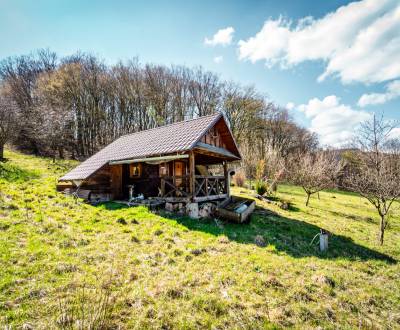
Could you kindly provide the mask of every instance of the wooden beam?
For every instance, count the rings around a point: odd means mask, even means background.
[[[219,156],[220,157],[222,157],[234,159],[240,159],[239,157],[232,153],[228,150],[224,148],[214,146],[214,145],[209,144],[201,142],[199,142],[196,144],[196,148],[200,149],[198,150],[203,150],[207,152],[210,152]]]
[[[214,200],[227,198],[228,197],[227,194],[221,194],[219,195],[205,196],[199,197],[195,197],[194,200],[196,202],[201,202]]]
[[[224,173],[225,181],[225,190],[227,195],[230,196],[230,183],[228,170],[227,165],[228,167],[226,160],[223,164]]]
[[[161,177],[161,197],[164,197],[165,195],[165,179]]]
[[[165,197],[160,199],[163,200],[167,202],[173,202],[171,203],[178,202],[182,202],[182,203],[186,202],[190,202],[191,200],[191,198],[185,197]]]
[[[125,164],[135,163],[142,162],[161,161],[165,160],[166,161],[178,159],[182,159],[190,157],[186,154],[182,154],[184,155],[173,155],[157,157],[152,157],[136,159],[130,159],[111,161],[109,163],[110,165]]]
[[[195,196],[195,155],[193,151],[190,151],[189,156],[189,169],[190,181],[189,179],[190,185],[189,190],[192,198],[196,197]]]

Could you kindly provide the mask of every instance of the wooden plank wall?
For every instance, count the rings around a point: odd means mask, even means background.
[[[110,166],[106,165],[99,170],[95,173],[82,184],[80,188],[82,189],[89,190],[92,192],[97,194],[106,193],[106,194],[111,192],[110,182],[111,178]],[[75,185],[70,182],[62,182],[57,185],[57,191],[62,191],[67,188],[76,189]]]
[[[201,140],[201,142],[225,149],[237,155],[237,149],[235,143],[231,134],[228,128],[225,123],[222,119],[216,123],[214,127],[210,128],[206,135],[205,134]]]
[[[110,170],[110,166],[106,165],[91,176],[82,186],[86,189],[93,190],[91,191],[100,193],[105,192],[106,189],[109,193],[110,191],[110,181],[111,177]]]
[[[201,140],[201,142],[212,145],[217,147],[226,148],[226,145],[224,139],[222,138],[220,130],[216,127],[212,127],[203,137]]]

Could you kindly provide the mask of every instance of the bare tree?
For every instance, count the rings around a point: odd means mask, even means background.
[[[230,128],[239,144],[244,140],[244,136],[252,129],[252,123],[258,114],[259,115],[265,106],[265,99],[258,94],[253,87],[243,87],[237,84],[230,82],[224,84],[223,89],[222,101],[223,103],[223,112],[230,124]]]
[[[316,153],[306,153],[295,157],[292,161],[293,166],[289,171],[289,178],[291,182],[302,187],[307,195],[306,206],[308,206],[311,195],[320,192],[320,191],[334,186],[334,180],[340,170],[340,166],[339,163],[332,153],[321,151]]]
[[[395,125],[384,120],[383,117],[378,118],[374,117],[360,126],[358,137],[355,142],[356,151],[354,151],[353,169],[350,174],[346,177],[344,184],[347,189],[358,193],[369,201],[376,209],[380,218],[380,228],[378,237],[381,245],[384,243],[384,234],[388,224],[388,216],[392,205],[395,200],[399,200],[400,196],[400,166],[399,139],[390,139],[390,135]]]
[[[286,173],[286,162],[285,158],[281,156],[281,154],[277,151],[272,149],[268,149],[265,155],[266,163],[266,173],[267,181],[269,185],[269,190],[274,193],[278,190],[278,184],[284,177]]]
[[[218,106],[220,99],[221,89],[221,85],[218,76],[213,73],[208,71],[204,71],[202,67],[199,67],[192,71],[191,77],[191,81],[189,85],[189,90],[192,98],[195,105],[193,116],[202,116],[211,114],[218,110]]]
[[[0,161],[4,160],[4,145],[14,137],[16,132],[17,124],[17,107],[15,103],[7,92],[4,85],[0,87]]]
[[[10,57],[0,61],[0,79],[7,83],[10,92],[10,96],[18,107],[21,122],[20,129],[16,138],[19,146],[23,149],[31,151],[37,154],[40,152],[36,139],[38,126],[40,128],[40,120],[37,120],[35,108],[36,101],[33,95],[36,84],[36,80],[42,72],[49,72],[55,69],[57,65],[57,58],[56,54],[45,49],[41,49],[28,55]]]
[[[73,116],[71,111],[64,104],[62,99],[58,98],[54,90],[59,83],[59,77],[51,73],[43,73],[37,82],[35,93],[37,100],[35,108],[38,117],[40,117],[42,129],[37,133],[37,139],[40,143],[43,150],[46,150],[46,154],[51,154],[53,157],[53,161],[55,161],[57,153],[60,159],[65,157],[64,151],[72,144],[73,138],[73,133],[71,129],[73,126]]]

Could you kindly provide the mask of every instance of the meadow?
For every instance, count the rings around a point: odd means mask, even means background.
[[[383,247],[377,243],[378,217],[366,200],[354,194],[334,190],[321,192],[319,198],[313,195],[309,207],[305,206],[305,195],[300,187],[281,184],[274,199],[289,201],[292,207],[282,210],[277,203],[267,203],[257,200],[257,208],[248,224],[230,224],[217,219],[195,220],[164,212],[153,213],[142,207],[129,208],[112,202],[93,206],[55,191],[56,179],[77,163],[72,161],[53,161],[49,159],[25,155],[7,150],[5,155],[9,161],[0,164],[0,327],[31,329],[119,329],[277,329],[284,328],[313,329],[389,329],[400,328],[400,211],[398,203],[394,206]],[[330,231],[329,250],[323,254],[312,240],[321,228]],[[254,193],[247,189],[234,187],[233,194],[250,197]]]

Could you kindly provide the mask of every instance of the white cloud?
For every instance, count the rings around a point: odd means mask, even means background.
[[[385,103],[400,96],[400,80],[395,80],[397,81],[393,81],[386,86],[386,92],[384,93],[377,93],[363,94],[358,101],[358,106],[363,107],[370,105],[384,104]]]
[[[218,56],[214,57],[213,61],[217,64],[221,63],[222,61],[223,63],[223,56]]]
[[[205,38],[204,43],[205,45],[214,46],[219,45],[226,46],[231,44],[233,37],[233,35],[235,31],[233,27],[226,27],[228,28],[221,29],[217,31],[211,39],[207,38]]]
[[[364,111],[358,111],[351,108],[350,106],[340,103],[340,98],[334,95],[330,95],[321,100],[317,98],[313,98],[306,104],[302,104],[297,107],[297,109],[305,114],[305,116],[311,120],[311,125],[309,129],[319,135],[321,145],[328,145],[338,147],[348,144],[354,136],[355,129],[360,123],[369,119],[371,115]]]
[[[397,127],[395,128],[390,132],[389,137],[391,139],[400,139],[400,127]]]
[[[325,72],[319,77],[320,81],[331,75],[338,76],[345,83],[356,81],[367,83],[382,82],[400,77],[400,2],[396,0],[363,0],[343,6],[319,19],[308,17],[303,18],[296,23],[280,18],[276,20],[269,19],[255,36],[239,41],[239,58],[254,62],[264,60],[267,66],[280,65],[285,68],[310,60],[322,60],[326,65]]]
[[[286,109],[291,110],[293,110],[295,108],[295,104],[292,102],[288,102],[286,105]]]

